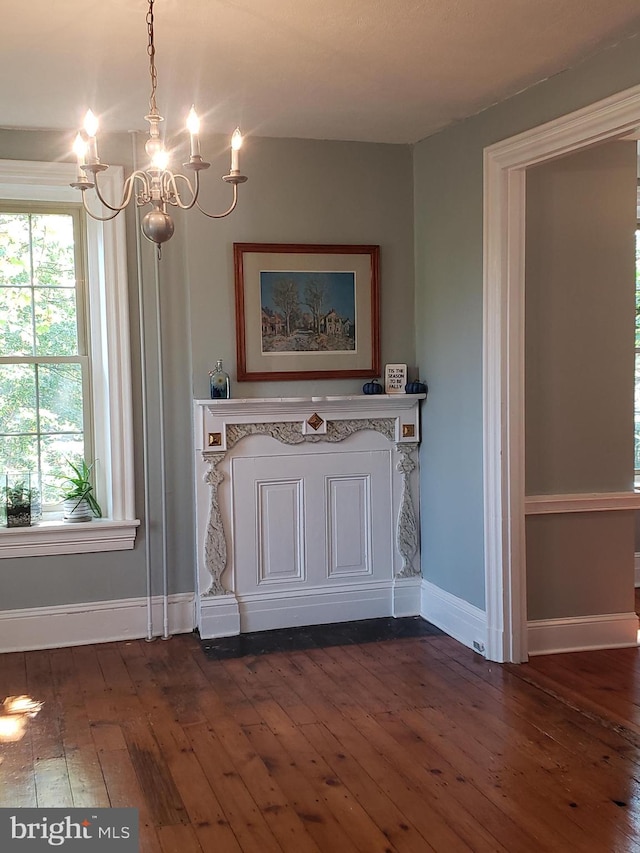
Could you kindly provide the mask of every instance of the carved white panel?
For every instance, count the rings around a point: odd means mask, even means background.
[[[278,481],[256,481],[257,555],[258,585],[276,581],[304,581],[304,537],[303,482],[299,479]]]
[[[371,507],[370,492],[371,478],[367,474],[358,476],[327,477],[325,481],[327,508],[327,577],[371,575],[372,571],[371,548]]]
[[[227,636],[239,632],[419,613],[419,529],[417,515],[417,446],[419,435],[418,397],[380,395],[375,399],[360,397],[199,401],[195,403],[196,496],[198,551],[198,626],[202,637]]]

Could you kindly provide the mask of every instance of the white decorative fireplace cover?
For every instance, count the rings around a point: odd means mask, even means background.
[[[426,395],[402,395],[206,400],[194,401],[199,627],[202,637],[226,636],[244,631],[389,615],[415,615],[419,613],[419,534],[417,518],[417,449],[419,441],[419,403]],[[314,567],[306,552],[306,539],[319,539],[326,543],[326,564],[342,552],[359,555],[361,561],[329,570],[318,558]],[[333,489],[333,498],[321,494],[320,512],[309,511],[313,489]],[[283,559],[281,548],[268,543],[279,538],[280,527],[294,543]],[[285,501],[287,512],[264,509]],[[280,470],[285,463],[293,474],[283,478]],[[247,550],[246,539],[255,536],[255,548]],[[393,516],[394,524],[386,530],[385,514]],[[354,511],[349,527],[339,521]]]

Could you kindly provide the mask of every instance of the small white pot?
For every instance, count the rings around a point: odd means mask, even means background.
[[[89,503],[84,499],[70,498],[63,501],[63,520],[68,523],[83,522],[90,521],[94,518]]]

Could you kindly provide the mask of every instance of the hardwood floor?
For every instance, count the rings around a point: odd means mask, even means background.
[[[147,853],[230,853],[234,851],[302,853],[502,851],[508,853],[531,851],[640,851],[640,659],[638,649],[538,658],[521,667],[493,665],[447,637],[435,636],[215,661],[205,658],[194,635],[149,644],[139,641],[0,656],[0,696],[27,694],[45,704],[39,714],[27,723],[23,739],[0,744],[0,806],[134,806],[140,809],[141,850]]]

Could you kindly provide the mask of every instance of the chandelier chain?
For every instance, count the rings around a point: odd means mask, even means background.
[[[157,75],[155,63],[154,25],[154,19],[153,8],[154,0],[149,0],[149,6],[146,18],[148,33],[148,45],[147,52],[150,60],[149,71],[151,79],[151,90],[149,103],[151,116],[157,114],[156,96],[157,80]]]
[[[148,37],[147,50],[150,80],[149,114],[144,117],[150,126],[144,148],[150,160],[147,169],[135,169],[124,182],[120,203],[110,203],[104,196],[99,185],[99,175],[109,167],[99,158],[97,136],[98,122],[91,109],[86,113],[84,129],[78,133],[73,148],[77,161],[76,180],[70,185],[81,191],[83,207],[90,217],[103,223],[113,219],[133,201],[137,207],[152,206],[140,222],[143,235],[157,246],[159,258],[161,245],[170,239],[175,229],[174,222],[166,208],[191,209],[195,207],[209,218],[220,219],[232,213],[238,202],[238,186],[248,178],[240,173],[238,162],[238,150],[243,140],[237,128],[231,139],[231,169],[221,180],[232,185],[233,197],[227,210],[219,214],[208,213],[199,205],[200,183],[200,172],[209,168],[211,164],[203,160],[200,152],[199,119],[192,106],[187,122],[189,136],[189,160],[183,164],[186,173],[173,172],[169,167],[169,154],[160,135],[159,127],[163,119],[158,111],[156,101],[157,80],[154,33],[154,0],[147,0],[146,22]],[[87,202],[87,190],[93,190],[100,203],[109,213],[103,216],[93,212]]]

